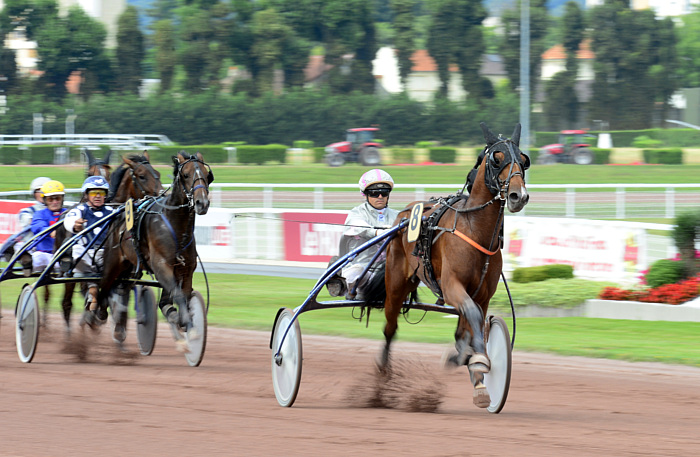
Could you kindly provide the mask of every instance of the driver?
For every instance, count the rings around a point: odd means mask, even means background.
[[[351,250],[382,233],[386,229],[390,228],[399,212],[388,207],[389,196],[394,186],[394,181],[388,173],[380,169],[372,169],[362,175],[359,181],[359,187],[365,197],[366,201],[351,210],[345,222],[346,228],[343,234],[349,240],[348,247]],[[343,268],[342,275],[346,279],[348,290],[350,291],[381,245],[377,244],[359,253],[355,259]],[[368,283],[371,278],[371,269],[358,286],[358,299],[361,299],[359,293],[362,286]],[[385,261],[386,256],[383,252],[377,260],[377,265]]]
[[[99,220],[115,211],[112,207],[104,205],[109,187],[107,180],[101,176],[90,176],[83,182],[82,193],[87,202],[79,204],[68,212],[64,220],[64,226],[69,233],[78,233]],[[74,261],[81,258],[75,265],[76,276],[98,276],[103,262],[103,250],[100,246],[106,237],[107,231],[104,227],[97,226],[89,232],[85,233],[72,249],[72,254]],[[84,315],[84,322],[91,326],[104,323],[108,317],[106,309],[98,309],[97,302],[97,282],[87,282],[88,293],[87,297],[88,309]],[[83,255],[88,244],[97,237],[97,239],[87,252]]]
[[[64,186],[61,182],[54,180],[50,180],[41,186],[41,193],[46,207],[36,212],[33,217],[31,224],[31,231],[36,234],[57,223],[63,213],[67,209],[63,207],[65,192]],[[51,260],[54,249],[54,241],[56,234],[54,230],[50,235],[41,240],[37,245],[34,252],[32,252],[32,261],[34,271],[43,271]]]

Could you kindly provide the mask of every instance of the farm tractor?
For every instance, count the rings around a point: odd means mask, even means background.
[[[587,165],[592,164],[594,160],[594,156],[590,144],[596,137],[583,130],[565,130],[560,132],[559,139],[559,143],[546,145],[539,150],[538,159],[538,164],[568,163],[572,164]]]
[[[372,126],[371,128],[355,128],[347,130],[346,140],[328,145],[325,149],[325,160],[328,165],[332,167],[342,166],[346,162],[359,162],[365,166],[377,166],[381,165],[381,159],[379,151],[382,145],[374,140],[374,133],[380,129]]]

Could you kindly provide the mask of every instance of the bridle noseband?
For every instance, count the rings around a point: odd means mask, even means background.
[[[195,157],[191,157],[184,162],[178,163],[177,170],[177,178],[183,180],[181,188],[187,198],[189,207],[194,207],[194,193],[199,189],[204,189],[208,192],[209,178],[212,174],[210,166],[204,162]],[[192,184],[192,188],[188,190],[185,186],[184,179],[185,179],[182,175],[182,169],[188,162],[194,162],[195,174]],[[208,168],[208,173],[205,177],[201,169],[202,166]],[[200,180],[206,184],[197,184]]]

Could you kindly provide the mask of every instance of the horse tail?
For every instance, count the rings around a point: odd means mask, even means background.
[[[386,297],[385,273],[386,269],[385,263],[380,266],[375,268],[372,276],[370,280],[363,289],[364,300],[368,303],[377,303],[383,305]]]

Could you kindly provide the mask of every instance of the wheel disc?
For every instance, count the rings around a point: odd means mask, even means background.
[[[189,301],[190,316],[192,321],[185,335],[189,351],[184,354],[189,366],[196,367],[200,365],[205,351],[207,332],[207,322],[206,311],[203,298],[199,292],[193,291]]]
[[[504,321],[500,317],[490,316],[490,328],[486,345],[487,354],[491,363],[490,371],[484,375],[484,383],[490,396],[491,402],[487,409],[490,412],[495,414],[500,412],[505,404],[507,397],[510,383],[512,359],[511,344],[508,329]]]
[[[156,340],[158,319],[157,312],[158,309],[153,290],[149,286],[138,287],[136,294],[137,336],[140,353],[145,356],[151,355],[154,349]]]
[[[39,331],[39,308],[35,293],[32,292],[33,286],[29,285],[25,285],[22,290],[18,299],[16,314],[16,343],[18,355],[20,359],[23,363],[30,363],[35,355]]]
[[[291,407],[295,400],[299,389],[302,369],[302,348],[301,333],[299,323],[295,319],[290,329],[294,314],[292,310],[286,308],[281,311],[274,328],[271,348],[272,352],[271,363],[273,384],[275,395],[279,404],[284,407]],[[279,364],[275,356],[283,337],[284,341],[279,354],[281,359]],[[290,328],[285,338],[284,335],[288,328]]]

